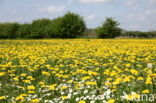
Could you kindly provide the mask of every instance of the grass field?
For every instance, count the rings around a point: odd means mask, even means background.
[[[150,96],[155,95],[156,91],[156,40],[152,39],[151,40],[141,39],[109,39],[105,40],[99,39],[72,39],[74,40],[66,39],[64,40],[59,39],[55,40],[0,40],[0,103],[136,103],[134,102],[149,103],[151,100],[142,100],[141,98],[142,94]],[[156,101],[150,97],[153,103]]]

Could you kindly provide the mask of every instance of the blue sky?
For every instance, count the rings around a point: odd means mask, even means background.
[[[68,11],[71,11],[79,14],[83,16],[86,22],[88,28],[94,28],[100,26],[105,19],[105,17],[113,17],[121,23],[120,27],[121,27],[127,30],[139,30],[143,31],[156,30],[156,0],[0,0],[0,22],[19,22],[21,23],[30,22],[35,19],[42,18],[48,18],[52,19],[58,16],[62,16],[64,14]]]

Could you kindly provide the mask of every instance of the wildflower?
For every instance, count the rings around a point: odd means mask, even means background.
[[[61,90],[67,89],[69,87],[65,86],[63,86],[62,85]]]
[[[138,75],[138,71],[134,69],[131,69],[130,72],[134,75]]]
[[[4,96],[0,96],[0,100],[3,100],[7,98]]]
[[[28,94],[34,94],[36,92],[34,91],[28,91]]]
[[[22,73],[20,76],[24,77],[28,74],[25,73]]]
[[[84,82],[88,85],[97,85],[97,83],[95,82],[88,81],[90,82]]]
[[[42,73],[43,75],[50,76],[50,73],[45,71],[42,71]]]
[[[29,80],[23,80],[24,83],[31,83],[31,81]]]
[[[108,103],[114,103],[115,101],[115,99],[110,99],[109,98]]]
[[[144,80],[144,78],[142,77],[138,77],[138,80]]]
[[[55,90],[55,89],[57,85],[58,84],[54,84],[49,86],[49,90]]]
[[[13,80],[15,81],[19,81],[19,78],[18,77],[14,77]]]
[[[147,89],[145,90],[144,90],[141,92],[145,94],[151,92]]]
[[[145,84],[152,84],[152,78],[151,77],[147,77]]]
[[[91,78],[90,76],[86,76],[82,78],[80,79],[82,80],[87,80]]]
[[[87,101],[81,100],[77,103],[87,103],[85,102]]]
[[[35,90],[35,86],[31,85],[26,87],[28,88],[26,89],[31,90]]]
[[[32,98],[31,103],[39,103],[40,101],[40,100],[36,98],[37,99],[33,99]]]
[[[64,100],[68,98],[68,96],[61,96],[61,100],[62,99]]]
[[[7,73],[4,72],[0,72],[0,76],[3,76]]]

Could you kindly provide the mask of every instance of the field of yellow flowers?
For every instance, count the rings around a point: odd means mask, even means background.
[[[148,40],[144,39],[109,39],[105,40],[99,39],[66,39],[64,40],[58,39],[56,40],[0,40],[0,103],[131,103],[140,102],[145,103],[150,101],[140,99],[143,93],[149,96],[153,103],[155,102],[154,98],[150,96],[155,95],[156,91],[156,40],[152,39]]]

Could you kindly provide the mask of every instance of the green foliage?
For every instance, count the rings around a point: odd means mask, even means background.
[[[86,27],[85,23],[83,19],[80,15],[69,12],[67,12],[64,16],[56,18],[52,20],[48,19],[41,19],[35,20],[30,24],[26,24],[10,23],[6,23],[0,24],[0,38],[71,38],[78,37],[82,35],[86,28]]]
[[[86,27],[85,23],[82,17],[76,14],[69,12],[68,12],[62,17],[57,18],[52,21],[52,36],[55,37],[69,38],[73,38],[76,37],[81,36],[84,31],[85,31]]]
[[[18,33],[18,38],[29,38],[31,33],[31,25],[29,24],[24,24],[20,26]]]
[[[31,33],[30,37],[33,38],[43,38],[48,37],[49,33],[48,35],[49,30],[48,32],[49,29],[47,28],[51,26],[48,26],[51,24],[51,20],[47,19],[37,19],[39,20],[34,20],[31,25]]]
[[[51,27],[53,28],[50,28],[49,32],[50,30],[50,36],[54,38],[62,37],[64,30],[65,29],[61,26],[64,25],[62,23],[62,19],[63,18],[59,17],[52,20],[52,22]]]
[[[20,25],[21,24],[15,23],[3,23],[5,24],[1,24],[0,27],[0,37],[3,38],[14,38],[18,37],[18,32]]]
[[[110,17],[111,18],[106,18],[106,20],[100,28],[99,26],[96,30],[97,33],[100,38],[113,38],[119,36],[121,33],[121,29],[117,26],[119,26],[119,23],[117,21]]]
[[[84,31],[85,31],[86,27],[85,23],[82,17],[76,14],[69,12],[65,14],[62,18],[62,26],[61,24],[63,31],[63,38],[69,37],[73,38],[71,37],[76,37],[81,36]]]

